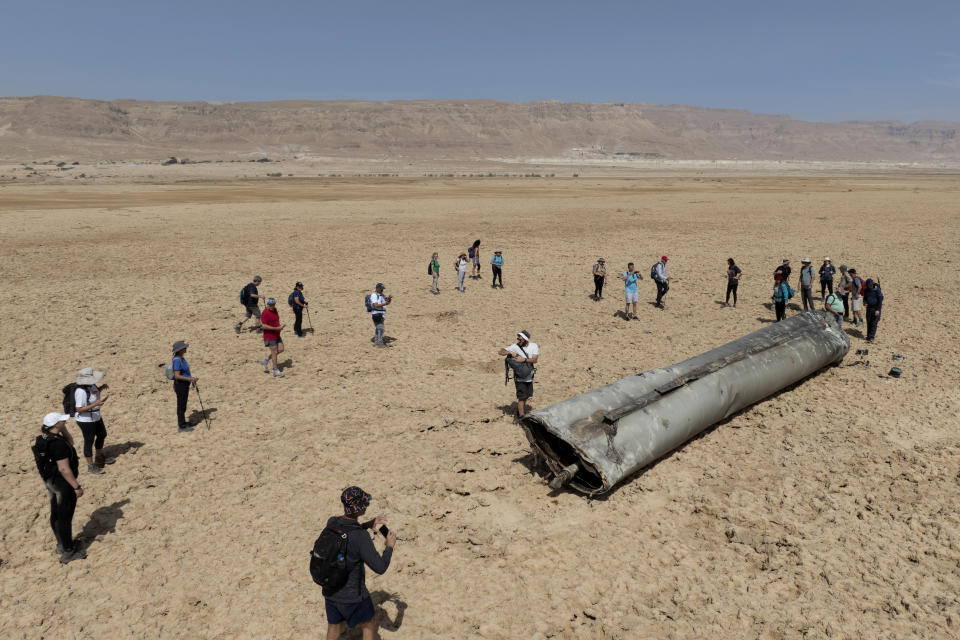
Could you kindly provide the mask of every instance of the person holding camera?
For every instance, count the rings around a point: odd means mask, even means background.
[[[358,519],[365,514],[372,497],[357,486],[350,486],[341,493],[344,515],[331,517],[326,526],[347,535],[345,558],[348,573],[346,581],[340,589],[325,597],[325,606],[328,625],[326,640],[337,640],[340,636],[343,622],[350,628],[361,626],[363,640],[373,640],[376,631],[375,608],[365,583],[365,566],[381,576],[388,569],[397,538],[395,533],[385,527],[386,517],[381,515],[370,521],[361,524]],[[382,555],[378,553],[368,532],[369,528],[379,530],[386,538],[385,547]]]
[[[499,355],[509,357],[515,364],[526,363],[534,365],[538,362],[539,348],[537,344],[530,341],[529,331],[523,330],[517,333],[517,342],[498,350]],[[516,421],[524,416],[526,411],[526,404],[533,396],[533,389],[535,369],[531,366],[527,375],[514,374],[514,378],[516,390],[517,406]]]
[[[375,328],[374,345],[379,348],[384,348],[387,346],[384,341],[384,325],[386,306],[390,304],[392,300],[392,296],[387,296],[383,295],[384,287],[383,283],[377,283],[374,291],[370,296],[371,317]]]

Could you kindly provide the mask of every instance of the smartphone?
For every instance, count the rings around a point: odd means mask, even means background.
[[[385,525],[381,525],[378,530],[385,537],[387,537],[389,530],[387,526]]]

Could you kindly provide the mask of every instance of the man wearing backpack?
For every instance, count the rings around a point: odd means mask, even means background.
[[[811,260],[805,257],[802,261],[802,266],[800,272],[800,283],[802,303],[804,311],[814,311],[815,307],[812,296],[813,270]]]
[[[345,576],[341,575],[336,582],[343,581],[333,589],[324,588],[326,616],[328,621],[327,640],[337,640],[341,632],[341,623],[345,622],[350,629],[360,625],[363,640],[374,640],[376,628],[374,605],[365,583],[365,566],[369,567],[380,576],[388,569],[397,537],[393,531],[387,532],[384,553],[379,555],[366,529],[378,529],[387,519],[381,516],[362,524],[357,520],[366,513],[372,497],[357,486],[350,486],[341,493],[344,515],[327,520],[327,528],[345,537],[345,547],[340,550],[345,562]],[[313,556],[318,557],[316,543]],[[315,564],[311,561],[311,574]]]
[[[664,309],[663,298],[669,290],[669,278],[667,277],[666,268],[667,256],[662,256],[660,260],[652,267],[651,274],[657,288],[657,296],[655,306],[660,309]]]
[[[370,294],[368,298],[369,303],[368,306],[375,329],[374,342],[375,346],[379,348],[384,348],[387,346],[384,341],[384,325],[386,308],[384,308],[392,302],[392,296],[383,296],[384,286],[382,283],[377,283],[375,287],[375,291]]]
[[[882,306],[884,297],[879,285],[873,279],[868,278],[865,283],[866,288],[863,297],[863,301],[866,306],[867,341],[871,343],[875,341],[878,326],[881,316]]]
[[[251,282],[246,285],[241,293],[241,303],[246,310],[245,317],[235,325],[235,330],[237,334],[241,333],[244,322],[252,317],[256,317],[256,325],[255,329],[258,333],[262,332],[261,323],[261,313],[259,307],[259,302],[260,296],[258,290],[258,286],[262,283],[262,278],[257,274]]]
[[[84,492],[78,480],[79,459],[73,445],[73,441],[66,429],[66,421],[70,419],[69,415],[52,412],[44,416],[40,434],[36,439],[33,449],[36,463],[49,495],[50,501],[50,524],[56,539],[60,562],[66,564],[74,560],[87,558],[80,542],[72,537],[72,521],[78,499]]]
[[[860,326],[865,324],[862,311],[862,298],[866,288],[863,279],[858,276],[856,268],[850,268],[848,273],[852,275],[851,294],[851,309],[853,317],[854,326]]]
[[[497,352],[502,356],[509,356],[516,363],[528,363],[533,366],[538,362],[539,354],[539,348],[537,344],[530,341],[529,331],[523,330],[517,333],[517,342],[501,349]],[[517,403],[516,421],[525,415],[527,402],[533,397],[535,371],[532,366],[526,376],[514,375]]]
[[[849,299],[852,287],[853,279],[849,273],[845,264],[841,264],[839,268],[841,274],[837,284],[836,290],[840,295],[844,305],[844,319],[849,319],[850,303]]]
[[[293,292],[288,296],[288,303],[291,307],[295,315],[294,332],[298,338],[304,338],[305,334],[302,329],[302,314],[305,308],[308,304],[305,300],[303,294],[303,283],[298,281],[295,285]]]

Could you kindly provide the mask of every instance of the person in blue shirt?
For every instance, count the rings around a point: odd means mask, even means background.
[[[174,381],[173,385],[177,400],[178,432],[193,432],[193,427],[187,421],[185,415],[190,386],[199,379],[191,375],[190,369],[185,357],[188,344],[182,341],[176,341],[173,345],[173,359],[171,365],[174,375]]]
[[[863,302],[866,306],[867,342],[874,343],[879,322],[881,317],[882,306],[884,297],[879,285],[873,279],[868,278],[865,283],[866,288],[863,297]]]
[[[627,271],[619,278],[625,282],[625,306],[624,313],[628,320],[632,318],[637,319],[638,288],[637,281],[643,279],[639,272],[634,270],[634,263],[630,262],[627,266]],[[632,303],[632,316],[629,308]]]
[[[295,285],[293,292],[289,296],[288,301],[295,315],[294,331],[298,338],[304,338],[305,334],[302,329],[302,314],[305,308],[308,304],[305,300],[303,294],[303,283],[298,281]]]
[[[782,274],[778,272],[774,274],[775,282],[773,293],[773,298],[776,314],[776,322],[786,319],[786,305],[789,298],[789,288]]]
[[[492,256],[491,261],[493,276],[493,282],[491,286],[492,288],[496,288],[498,279],[500,284],[500,288],[503,289],[502,276],[502,271],[503,259],[501,250],[496,250],[493,257]]]

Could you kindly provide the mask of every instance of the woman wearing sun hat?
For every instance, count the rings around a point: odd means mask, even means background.
[[[188,432],[193,431],[193,426],[188,423],[185,416],[190,386],[199,379],[192,376],[189,366],[185,358],[185,353],[189,345],[183,341],[176,341],[173,345],[173,358],[171,363],[174,379],[174,389],[177,400],[177,410],[178,432]]]
[[[832,264],[830,257],[825,257],[823,263],[819,269],[821,292],[821,299],[823,299],[826,291],[829,290],[829,293],[834,293],[833,281],[836,273],[836,269]]]
[[[105,384],[98,386],[99,381],[104,377],[104,372],[88,367],[79,370],[74,393],[74,398],[76,410],[75,418],[83,436],[83,451],[87,466],[87,472],[93,474],[101,474],[106,461],[103,452],[104,443],[107,433],[101,415],[100,407],[104,404],[107,398],[101,393],[109,387]],[[94,460],[94,449],[97,453]]]

